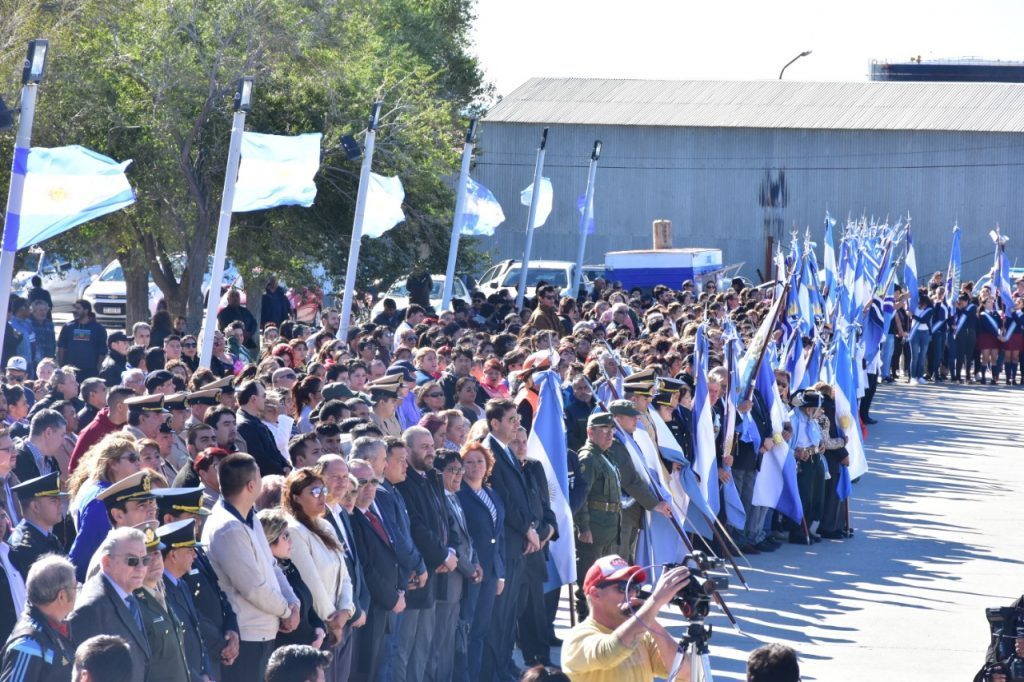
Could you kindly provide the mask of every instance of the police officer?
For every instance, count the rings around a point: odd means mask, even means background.
[[[165,546],[162,553],[164,567],[163,586],[168,609],[183,625],[183,647],[190,682],[200,682],[211,675],[212,666],[200,629],[199,616],[192,599],[191,591],[183,578],[192,568],[195,556],[197,525],[193,518],[188,518],[159,527],[156,533]],[[191,503],[200,501],[196,498]]]
[[[239,628],[236,615],[220,587],[217,576],[203,547],[197,544],[194,549],[195,557],[191,570],[181,577],[189,591],[197,613],[199,633],[210,661],[211,669],[210,679],[220,680],[220,666],[233,664],[239,650]],[[203,521],[209,512],[203,505],[203,485],[192,488],[174,488],[157,491],[158,518],[165,524],[186,519],[195,520],[198,536]]]
[[[139,525],[146,537],[146,576],[141,587],[133,592],[138,602],[146,636],[150,644],[151,654],[146,681],[151,682],[190,682],[185,660],[183,626],[167,606],[163,588],[163,569],[162,552],[166,547],[154,530],[157,525],[155,521]]]
[[[609,412],[597,412],[588,417],[587,440],[579,451],[580,475],[587,487],[586,501],[573,516],[578,538],[577,549],[577,572],[579,583],[577,606],[581,619],[586,617],[586,599],[582,592],[583,578],[592,564],[599,558],[613,553],[621,544],[622,519],[621,496],[621,482],[618,469],[613,463],[609,451],[614,442],[614,420]]]
[[[75,648],[67,634],[67,627],[63,622],[74,607],[77,585],[74,565],[64,557],[52,555],[40,559],[30,568],[26,586],[27,602],[25,610],[4,647],[0,675],[1,680],[44,682],[66,682],[71,679]]]
[[[615,400],[609,406],[609,410],[618,428],[610,451],[611,459],[619,471],[623,495],[627,498],[623,503],[621,543],[616,553],[629,561],[633,560],[645,511],[656,511],[667,516],[672,514],[668,503],[658,499],[649,485],[644,474],[637,469],[630,451],[641,457],[640,450],[632,435],[636,429],[640,413],[630,400]]]
[[[65,554],[65,548],[52,529],[62,519],[63,501],[69,495],[60,491],[59,473],[55,471],[49,474],[26,481],[12,488],[12,492],[19,497],[23,511],[23,517],[10,536],[10,561],[26,580],[31,565],[41,556],[48,553]]]

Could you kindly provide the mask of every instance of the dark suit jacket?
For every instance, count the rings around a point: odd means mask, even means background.
[[[206,645],[211,661],[218,660],[225,643],[224,638],[226,632],[230,631],[239,632],[237,618],[226,596],[220,588],[217,576],[203,548],[197,547],[193,570],[182,578],[190,588],[194,605],[199,615],[201,635]]]
[[[36,463],[31,450],[26,444],[23,444],[16,449],[16,461],[13,469],[14,473],[21,482],[24,482],[42,475]],[[55,458],[47,456],[45,458],[53,470],[59,471],[59,467]]]
[[[461,501],[456,497],[455,502],[444,492],[444,499],[449,529],[449,543],[456,551],[458,562],[456,569],[448,573],[437,575],[438,586],[437,597],[439,601],[453,603],[460,600],[464,591],[465,581],[473,574],[477,560],[468,528],[465,522],[465,512],[462,513],[462,521],[455,511],[453,504],[458,504],[461,511]]]
[[[536,460],[527,459],[523,467],[530,489],[530,503],[534,514],[540,518],[537,530],[538,536],[543,540],[553,529],[553,534],[550,542],[557,540],[559,536],[556,517],[550,505],[550,495],[547,478],[542,463]],[[529,575],[534,579],[543,582],[547,579],[547,568],[546,561],[549,554],[549,545],[545,545],[543,551],[524,556]]]
[[[457,493],[465,515],[468,529],[478,561],[483,571],[485,580],[505,577],[504,555],[505,551],[505,508],[500,496],[488,487],[484,488],[496,510],[497,522],[492,521],[490,512],[474,491],[464,483],[462,489]]]
[[[256,461],[259,466],[261,476],[272,475],[285,475],[290,465],[281,454],[278,448],[273,435],[267,426],[257,417],[250,416],[244,409],[239,409],[236,414],[237,418],[237,433],[246,443],[247,451]]]
[[[392,542],[385,542],[374,530],[362,512],[357,509],[352,516],[352,523],[357,550],[372,569],[365,574],[366,580],[371,597],[371,606],[388,612],[395,607],[398,599],[398,591],[406,588],[407,578],[399,566],[398,557]]]
[[[346,533],[343,534],[337,524],[334,514],[328,510],[324,517],[331,525],[339,539],[344,543],[346,549],[345,554],[346,567],[353,587],[353,597],[356,608],[351,620],[357,619],[369,608],[370,596],[364,573],[363,564],[356,546],[351,518],[342,508],[339,517]]]
[[[447,510],[442,497],[443,492],[435,471],[431,470],[424,476],[410,467],[406,480],[396,486],[404,499],[409,513],[411,536],[428,569],[428,581],[424,588],[410,591],[407,595],[407,606],[412,609],[429,608],[433,603],[438,587],[436,569],[447,559],[449,546],[448,537]]]
[[[9,580],[4,566],[0,563],[0,639],[6,642],[18,622],[19,612],[15,605],[11,594]]]
[[[67,620],[70,630],[71,640],[78,646],[91,637],[102,634],[122,637],[129,645],[129,650],[132,663],[132,681],[146,680],[151,656],[151,648],[146,634],[140,630],[131,613],[116,591],[113,585],[101,571],[88,580],[83,586],[78,595],[75,608]]]
[[[198,612],[191,598],[191,592],[187,582],[180,578],[176,586],[165,574],[163,580],[167,606],[183,626],[183,650],[190,680],[199,681],[202,674],[212,674],[212,666],[202,634]]]
[[[504,525],[505,529],[505,571],[510,572],[523,561],[526,536],[532,524],[539,523],[539,516],[535,516],[530,501],[530,491],[525,474],[518,464],[513,465],[510,460],[513,456],[492,437],[488,436],[487,445],[494,457],[495,461],[490,480],[491,487],[502,499],[505,509]]]
[[[411,533],[411,523],[405,500],[396,488],[392,484],[385,482],[378,489],[375,501],[382,516],[382,520],[391,535],[391,539],[401,568],[406,577],[426,571],[426,565],[419,551],[413,541]]]

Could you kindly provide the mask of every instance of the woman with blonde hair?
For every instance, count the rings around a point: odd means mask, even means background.
[[[334,530],[323,517],[327,502],[327,488],[325,482],[309,468],[299,468],[289,473],[282,490],[281,505],[287,517],[292,539],[291,560],[311,592],[316,613],[327,625],[330,636],[329,643],[335,655],[327,679],[343,682],[349,678],[351,657],[338,657],[344,626],[355,613],[352,583],[347,571],[343,549]]]
[[[68,480],[68,490],[71,499],[70,512],[78,534],[69,552],[69,557],[76,566],[76,574],[80,582],[84,582],[90,559],[102,542],[111,526],[105,504],[96,497],[101,491],[141,469],[137,440],[126,432],[115,432],[107,435],[87,451]]]

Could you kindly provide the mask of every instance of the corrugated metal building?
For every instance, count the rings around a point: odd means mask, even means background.
[[[746,261],[744,273],[755,279],[770,239],[788,241],[791,229],[809,227],[820,236],[826,209],[842,223],[850,215],[911,216],[920,272],[946,268],[953,221],[963,228],[964,277],[973,278],[990,268],[992,247],[987,232],[998,224],[1011,239],[1007,248],[1014,261],[1024,262],[1024,84],[997,83],[866,82],[842,83],[603,80],[599,79],[531,79],[494,106],[484,118],[474,176],[495,193],[508,219],[484,245],[500,257],[522,257],[527,208],[519,204],[519,192],[530,183],[542,127],[550,126],[544,175],[551,179],[555,193],[553,214],[534,236],[533,257],[574,260],[578,243],[577,199],[584,193],[589,156],[595,139],[603,140],[595,204],[596,232],[587,239],[586,263],[600,263],[606,251],[651,247],[651,221],[662,218],[673,221],[675,245],[723,248],[725,263]]]

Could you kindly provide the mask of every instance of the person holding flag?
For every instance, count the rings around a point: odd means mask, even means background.
[[[817,533],[823,539],[842,539],[852,537],[854,532],[848,526],[849,497],[852,490],[848,467],[850,460],[846,446],[848,439],[841,434],[837,421],[833,387],[825,382],[819,382],[811,388],[821,394],[821,410],[817,415],[816,420],[823,436],[821,443],[822,452],[827,467],[828,479],[825,483],[822,511]]]

